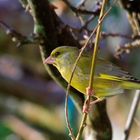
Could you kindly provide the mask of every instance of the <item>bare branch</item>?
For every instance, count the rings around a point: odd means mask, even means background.
[[[116,33],[110,33],[102,32],[101,34],[103,38],[110,37],[117,37],[129,39],[133,39],[134,38],[126,34]]]
[[[126,53],[128,53],[126,54],[130,53],[131,50],[135,48],[139,48],[140,46],[140,40],[138,39],[136,40],[134,40],[134,41],[130,43],[126,43],[124,46],[120,46],[120,47],[117,51],[115,55],[117,59],[118,58],[123,54]]]
[[[3,27],[7,35],[11,36],[13,42],[16,42],[18,44],[15,46],[20,47],[24,45],[33,44],[39,44],[39,36],[38,38],[35,34],[31,34],[31,35],[27,37],[20,33],[14,29],[12,28],[8,25],[2,21],[0,21],[0,26]]]
[[[136,113],[140,99],[140,90],[137,90],[136,92],[133,100],[132,103],[128,117],[125,128],[124,133],[123,139],[121,140],[128,140],[128,139],[130,132],[134,119],[134,117]]]

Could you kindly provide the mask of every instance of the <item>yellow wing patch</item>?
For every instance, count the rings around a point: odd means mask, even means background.
[[[99,78],[103,79],[116,81],[121,82],[119,81],[127,80],[119,77],[118,77],[110,75],[105,74],[101,74],[100,73]]]

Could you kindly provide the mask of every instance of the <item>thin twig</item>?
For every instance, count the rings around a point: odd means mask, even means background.
[[[88,45],[90,40],[91,40],[92,37],[95,33],[98,27],[103,21],[106,16],[110,11],[111,10],[113,5],[115,2],[115,0],[112,5],[110,7],[105,13],[102,17],[100,21],[96,26],[92,32],[88,39],[84,45],[81,49],[81,50],[73,66],[71,75],[70,79],[68,83],[66,94],[65,103],[65,116],[66,122],[69,132],[69,134],[72,140],[76,140],[75,139],[72,128],[71,127],[69,120],[68,111],[68,101],[69,91],[71,84],[72,79],[76,68],[78,62],[81,57],[82,54],[84,50],[87,46]],[[86,117],[82,117],[85,118],[86,120]],[[83,118],[83,121],[82,122],[85,120]],[[83,124],[84,127],[84,123],[81,124]],[[80,132],[82,130],[81,128]]]
[[[140,90],[136,90],[136,92],[133,100],[132,103],[129,114],[127,120],[124,132],[124,135],[122,140],[128,140],[128,139],[130,132],[134,119],[134,117],[136,113],[139,101],[140,101]]]
[[[97,29],[97,34],[96,35],[94,49],[92,61],[91,68],[90,77],[89,84],[89,88],[93,88],[94,77],[95,71],[96,60],[98,53],[99,43],[101,30],[102,24],[100,24]],[[104,14],[105,5],[107,2],[107,0],[104,0],[103,2],[101,11],[100,16],[98,22],[99,24],[101,20],[101,19]]]
[[[39,36],[38,38],[35,34],[31,34],[31,35],[27,37],[23,35],[14,29],[12,28],[4,22],[0,20],[0,27],[3,27],[7,35],[9,35],[12,39],[12,41],[17,43],[17,45],[15,46],[20,47],[24,45],[35,44],[39,44]]]
[[[130,110],[130,112],[129,112],[125,128],[124,133],[123,139],[121,140],[128,140],[129,135],[132,127],[132,125],[134,121],[134,117],[136,113],[138,106],[138,104],[140,100],[140,90],[136,90],[135,96],[134,96]],[[136,17],[136,13],[134,12],[131,13],[127,8],[128,12],[128,15],[129,21],[131,25],[133,32],[134,36],[139,36],[140,31],[140,27],[138,22],[138,18]],[[137,39],[133,38],[136,39],[133,42],[129,43],[128,44],[125,48],[129,48],[128,49],[126,50],[122,50],[122,52],[128,52],[126,51],[128,50],[129,53],[131,51],[129,50],[135,47],[139,47],[140,43],[140,40],[136,38]]]
[[[12,28],[4,22],[0,20],[0,27],[3,27],[5,30],[7,35],[10,35],[12,37],[13,41],[16,40],[17,40],[21,41],[26,39],[27,38]],[[14,39],[13,40],[13,38],[14,38]]]
[[[87,21],[85,23],[80,29],[81,32],[83,29],[87,29],[86,28],[89,24],[95,17],[94,15],[91,15]]]
[[[91,97],[91,93],[93,88],[94,76],[95,72],[96,60],[98,52],[99,43],[101,30],[102,24],[99,24],[103,16],[104,15],[105,5],[107,2],[107,0],[103,0],[102,6],[98,22],[97,32],[95,40],[94,50],[92,60],[91,69],[90,73],[89,86],[87,88],[87,98],[85,102],[85,105],[87,108],[88,111],[89,109]],[[83,130],[85,126],[86,121],[88,113],[86,110],[83,115],[80,127],[77,135],[76,140],[79,140],[83,132]]]
[[[130,53],[131,50],[135,48],[140,48],[140,39],[137,39],[133,41],[134,42],[124,44],[123,46],[120,46],[115,55],[118,59],[122,54],[127,53],[127,54]]]
[[[70,125],[68,114],[68,101],[69,91],[71,84],[72,79],[77,65],[78,61],[79,61],[84,50],[87,46],[90,40],[96,31],[97,29],[97,25],[96,27],[91,34],[89,38],[83,47],[82,47],[80,52],[73,66],[71,76],[68,84],[66,93],[65,106],[65,114],[66,118],[65,116],[66,120],[67,126],[69,130],[69,134],[72,139],[72,140],[76,138],[74,137],[72,129]]]
[[[110,33],[102,32],[101,35],[103,38],[110,37],[117,37],[129,39],[133,39],[133,37],[129,35],[118,33]]]

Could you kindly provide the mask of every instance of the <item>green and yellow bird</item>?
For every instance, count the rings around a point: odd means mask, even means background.
[[[103,98],[119,94],[124,92],[124,89],[140,89],[140,81],[131,76],[128,72],[121,70],[121,68],[117,66],[116,66],[110,62],[101,58],[98,58],[96,67],[95,72],[93,87],[94,89],[94,96],[98,98]],[[69,82],[71,75],[73,66],[78,56],[80,51],[78,48],[74,47],[67,46],[63,46],[57,48],[53,50],[49,57],[46,59],[44,63],[49,64],[51,64],[56,67],[66,81]],[[73,87],[79,91],[84,94],[86,94],[86,89],[88,86],[90,74],[90,70],[91,64],[92,55],[91,53],[83,52],[83,53],[76,67],[73,78],[72,77],[71,86]]]

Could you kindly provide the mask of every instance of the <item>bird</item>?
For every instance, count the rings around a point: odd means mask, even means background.
[[[130,89],[128,90],[135,89],[140,89],[140,80],[139,80],[135,78],[126,71],[122,70],[121,68],[109,61],[104,59],[99,56],[97,58],[95,70],[93,86],[94,92],[93,96],[99,99],[103,99],[107,97],[114,96],[123,93],[125,89]],[[45,59],[44,63],[47,64],[51,64],[55,67],[57,68],[63,78],[69,83],[72,72],[72,69],[80,51],[81,50],[76,47],[68,46],[61,46],[56,48],[51,52],[51,53],[49,57]],[[86,95],[87,94],[86,89],[88,87],[90,76],[90,71],[92,59],[92,53],[87,51],[84,51],[81,56],[81,57],[78,62],[71,82],[71,86],[80,92]]]

